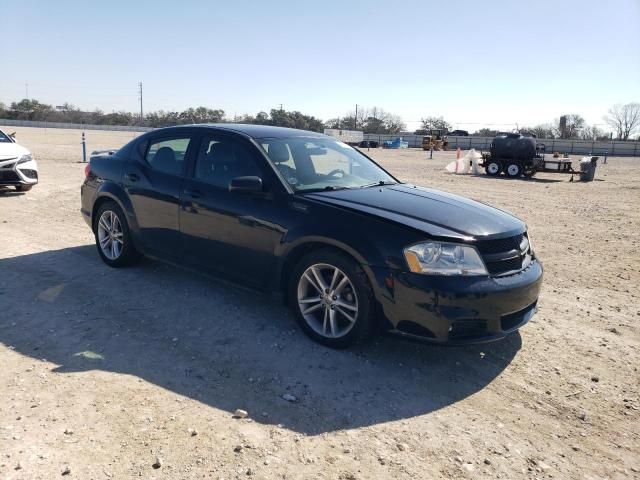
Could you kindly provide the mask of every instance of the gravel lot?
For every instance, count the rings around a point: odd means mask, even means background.
[[[437,347],[385,337],[348,351],[332,351],[312,343],[296,328],[292,317],[278,301],[236,286],[150,260],[126,270],[108,269],[98,258],[91,233],[79,215],[79,187],[83,177],[79,131],[7,127],[39,160],[41,183],[25,195],[6,188],[0,195],[0,421],[0,479],[204,478],[366,479],[371,478],[640,478],[640,237],[640,159],[613,158],[598,167],[594,183],[569,182],[567,176],[540,174],[530,181],[447,175],[443,168],[456,154],[436,153],[431,161],[419,150],[373,150],[369,153],[402,180],[458,193],[510,210],[527,221],[535,247],[547,271],[538,315],[521,332],[499,343],[469,347]],[[90,149],[119,146],[134,136],[133,132],[86,132]],[[248,411],[248,418],[232,418],[236,408]],[[295,403],[282,399],[285,394],[294,395]]]

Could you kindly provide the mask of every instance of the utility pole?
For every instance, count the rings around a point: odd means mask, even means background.
[[[357,130],[357,122],[358,108],[358,104],[356,104],[355,107],[354,125],[354,130]]]
[[[140,108],[140,118],[142,124],[144,122],[143,107],[143,95],[142,82],[138,82],[139,89],[139,93],[138,91],[139,96]]]
[[[280,112],[284,111],[283,110],[283,105],[281,102],[280,107]]]

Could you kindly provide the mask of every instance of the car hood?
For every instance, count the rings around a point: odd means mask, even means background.
[[[29,153],[27,149],[20,145],[15,143],[0,142],[0,162],[7,160],[16,158]]]
[[[305,198],[348,209],[405,225],[437,237],[450,237],[468,240],[505,237],[522,233],[526,228],[525,223],[509,213],[467,198],[433,189],[418,187],[406,184],[355,189],[348,189],[304,194]]]

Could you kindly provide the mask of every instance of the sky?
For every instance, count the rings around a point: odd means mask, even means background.
[[[326,120],[344,115],[358,106],[377,107],[401,116],[410,130],[418,127],[421,117],[442,116],[456,127],[472,131],[483,126],[504,128],[550,122],[567,112],[582,114],[589,124],[602,124],[607,108],[616,103],[640,102],[640,0],[537,0],[533,2],[498,0],[453,0],[437,2],[406,0],[400,2],[332,0],[134,1],[0,0],[0,17],[4,53],[0,59],[0,102],[8,103],[25,98],[28,83],[28,97],[58,106],[66,101],[88,111],[93,109],[139,111],[138,82],[143,82],[144,110],[180,110],[193,106],[223,108],[229,117],[277,108],[300,111]]]

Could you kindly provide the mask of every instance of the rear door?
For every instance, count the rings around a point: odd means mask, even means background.
[[[125,167],[123,174],[123,184],[131,200],[139,231],[139,237],[146,252],[176,259],[180,258],[179,207],[180,193],[186,170],[187,160],[192,148],[194,132],[188,129],[176,129],[176,131],[164,131],[148,138],[145,142],[138,144],[138,149]]]
[[[213,131],[203,135],[195,152],[191,178],[185,180],[181,195],[180,225],[182,234],[185,260],[193,265],[215,271],[237,280],[262,288],[271,277],[270,272],[275,263],[274,251],[285,231],[280,224],[285,201],[285,190],[254,145],[235,134]],[[233,178],[241,176],[258,176],[263,180],[264,191],[259,193],[229,192],[229,184]]]

